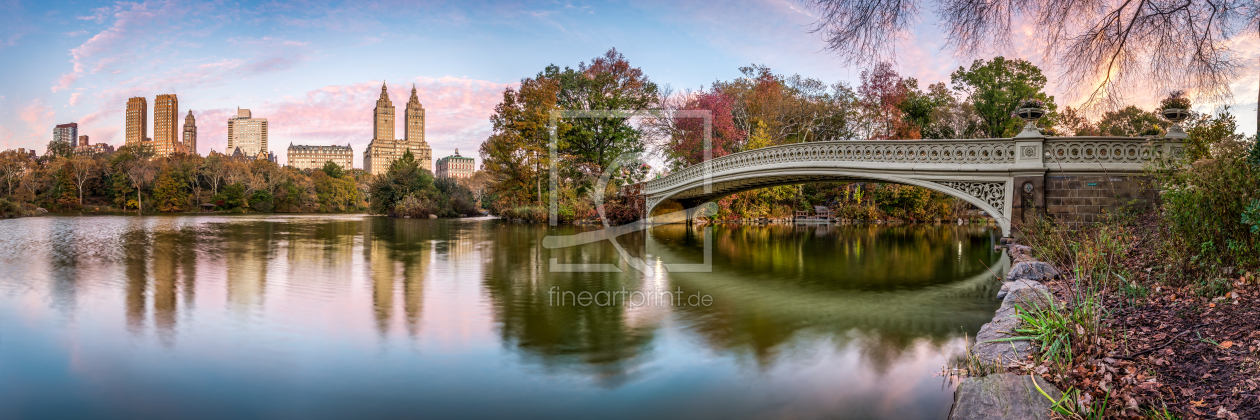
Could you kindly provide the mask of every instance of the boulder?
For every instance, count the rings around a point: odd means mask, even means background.
[[[44,209],[46,208],[39,207],[34,210],[37,213],[48,213],[48,210]]]
[[[1003,297],[1002,303],[991,322],[985,324],[977,335],[970,353],[986,365],[1004,365],[1012,361],[1025,359],[1032,351],[1032,344],[1029,340],[995,341],[1017,336],[1014,332],[1022,323],[1017,314],[1017,307],[1026,310],[1036,307],[1047,307],[1050,302],[1049,289],[1040,283],[1026,280],[1019,280],[1003,285],[1005,293],[999,292]]]
[[[1059,277],[1061,275],[1054,267],[1047,263],[1038,261],[1027,261],[1021,262],[1014,265],[1007,274],[1006,281],[1029,280],[1043,282]]]
[[[1005,420],[1050,419],[1050,410],[1053,404],[1042,392],[1057,400],[1061,398],[1061,392],[1053,385],[1036,375],[1028,376],[1009,373],[1002,373],[976,378],[967,378],[962,380],[955,392],[954,404],[948,418],[954,420],[1005,419]]]

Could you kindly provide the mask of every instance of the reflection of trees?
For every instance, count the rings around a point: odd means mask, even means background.
[[[749,228],[720,226],[715,227],[715,264],[736,268],[743,272],[774,272],[775,279],[790,278],[793,282],[823,289],[891,290],[920,288],[980,272],[994,255],[989,248],[982,245],[990,239],[977,228],[905,226],[799,226],[770,225]]]
[[[541,230],[533,226],[504,223],[488,225],[488,241],[501,246],[486,258],[483,284],[490,298],[503,342],[518,351],[523,358],[550,368],[575,370],[593,375],[605,386],[615,386],[629,379],[629,375],[642,363],[640,356],[653,338],[654,320],[639,321],[623,306],[578,306],[571,304],[562,307],[558,301],[549,301],[549,291],[589,292],[641,290],[637,272],[622,264],[623,273],[558,273],[548,271],[548,260],[555,257],[559,263],[616,263],[620,260],[612,246],[606,243],[548,250],[541,247],[541,240],[546,234],[565,235],[577,232],[572,226]],[[637,312],[651,311],[651,308],[637,308]]]
[[[383,336],[388,333],[394,310],[396,283],[401,280],[404,317],[407,330],[413,336],[417,335],[423,307],[423,290],[426,272],[432,252],[431,240],[449,235],[449,224],[424,220],[371,218],[366,221],[369,236],[364,239],[364,250],[371,274],[373,293],[373,310],[379,333]]]
[[[54,218],[50,224],[49,241],[51,248],[51,254],[48,262],[51,270],[52,292],[54,303],[68,309],[75,308],[79,276],[79,261],[80,255],[78,232],[82,219],[70,218]]]
[[[860,355],[879,373],[890,367],[918,340],[925,338],[938,346],[963,333],[973,334],[991,317],[996,305],[992,297],[999,285],[986,270],[985,263],[1000,271],[1000,254],[990,252],[988,233],[982,229],[926,226],[880,227],[827,226],[800,228],[789,226],[714,227],[714,273],[670,273],[671,287],[681,287],[685,294],[700,293],[714,296],[713,306],[686,306],[676,309],[680,319],[715,348],[750,354],[762,366],[772,365],[780,352],[791,349],[791,340],[822,334],[839,345],[858,345]],[[649,251],[667,261],[702,259],[702,239],[685,225],[654,226]]]

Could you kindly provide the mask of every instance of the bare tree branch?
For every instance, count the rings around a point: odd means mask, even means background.
[[[1255,0],[935,0],[935,12],[946,35],[946,48],[964,56],[975,56],[1010,46],[1014,25],[1024,21],[1034,26],[1034,42],[1048,62],[1053,62],[1070,92],[1085,98],[1085,108],[1095,112],[1119,107],[1137,89],[1162,93],[1174,90],[1186,90],[1205,102],[1226,102],[1233,99],[1228,85],[1238,77],[1242,57],[1230,47],[1230,41],[1240,36],[1260,36],[1260,3]],[[870,0],[806,0],[821,16],[810,31],[822,33],[831,51],[860,65],[895,59],[896,43],[919,13],[918,1]]]

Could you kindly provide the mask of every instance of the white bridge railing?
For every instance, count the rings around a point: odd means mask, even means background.
[[[816,162],[856,162],[887,163],[902,167],[906,164],[933,164],[938,169],[947,168],[949,164],[966,165],[971,170],[979,169],[975,165],[1004,165],[1036,163],[1038,159],[1049,170],[1054,170],[1057,166],[1081,164],[1125,164],[1116,171],[1132,171],[1134,164],[1142,164],[1165,151],[1179,157],[1182,151],[1179,141],[1171,145],[1161,139],[1104,137],[1049,137],[1032,139],[921,140],[836,141],[800,143],[769,147],[723,156],[647,182],[645,192],[649,194],[663,192],[680,185],[693,182],[700,177],[744,169],[784,164]],[[1023,156],[1016,156],[1018,149]]]

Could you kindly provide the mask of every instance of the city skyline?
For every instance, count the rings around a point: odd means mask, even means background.
[[[53,125],[74,121],[98,143],[124,144],[126,115],[120,105],[129,97],[173,93],[204,122],[199,130],[200,153],[226,149],[226,120],[241,105],[270,118],[275,144],[350,144],[363,151],[372,137],[372,127],[363,120],[384,78],[394,101],[406,103],[405,91],[415,82],[429,113],[426,139],[437,156],[449,155],[455,148],[473,152],[489,132],[488,118],[504,89],[552,64],[571,67],[614,46],[661,84],[679,90],[694,89],[739,75],[738,67],[762,63],[779,72],[855,84],[862,69],[823,52],[824,44],[806,29],[817,17],[796,3],[765,0],[732,4],[638,3],[634,4],[580,3],[457,4],[453,5],[383,1],[310,5],[282,2],[234,7],[175,1],[124,3],[7,2],[0,6],[0,59],[25,65],[0,68],[0,148],[45,149]],[[943,37],[930,16],[912,26],[915,41],[900,44],[897,71],[926,83],[948,81],[950,71],[973,60],[940,52]],[[1241,127],[1255,127],[1255,100],[1260,67],[1260,42],[1248,38],[1239,40],[1245,66],[1233,86],[1235,111]],[[1033,51],[1031,36],[1013,40],[1014,46],[982,53],[983,59],[999,54],[1031,60],[1053,75],[1057,70]],[[1062,105],[1075,103],[1052,77],[1048,90]],[[1149,110],[1163,91],[1130,101]]]

